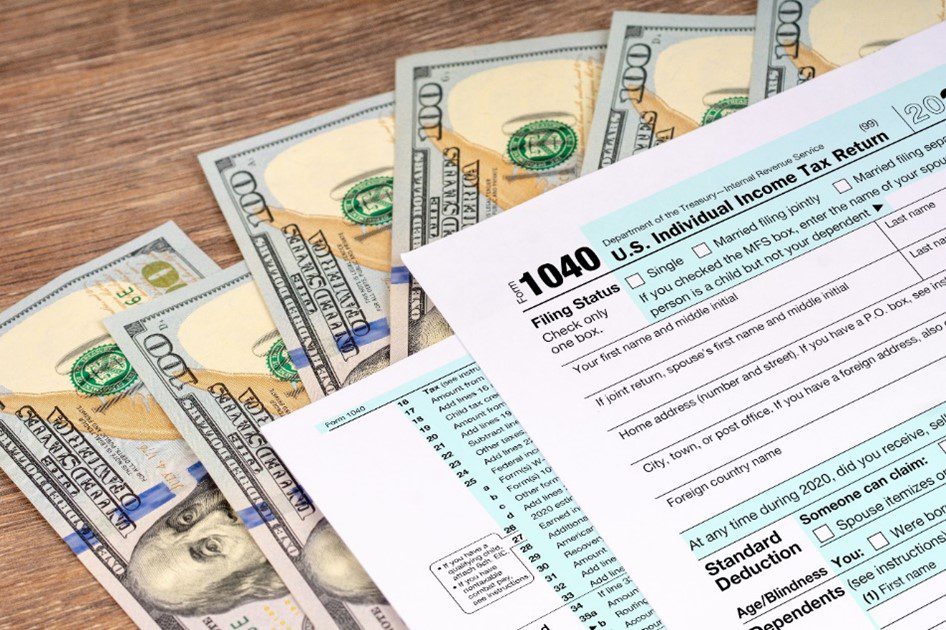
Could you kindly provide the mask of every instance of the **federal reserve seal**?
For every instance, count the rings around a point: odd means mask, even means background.
[[[385,225],[391,222],[393,206],[393,176],[377,176],[363,179],[351,187],[345,194],[342,200],[342,210],[345,217],[355,223],[370,226]]]
[[[292,363],[283,339],[278,339],[270,348],[266,355],[266,365],[271,374],[277,379],[288,382],[294,382],[299,380],[298,372]]]
[[[107,396],[119,393],[127,389],[138,380],[138,376],[125,356],[116,344],[106,344],[91,348],[80,355],[73,365],[70,371],[70,380],[77,391],[84,394],[98,396]]]
[[[575,153],[578,143],[577,133],[569,125],[555,120],[540,120],[528,123],[517,130],[510,138],[507,145],[507,152],[510,160],[517,165],[530,170],[547,170],[563,164]]]
[[[735,112],[748,106],[748,97],[741,96],[729,97],[718,101],[708,108],[701,121],[701,125],[705,125]]]

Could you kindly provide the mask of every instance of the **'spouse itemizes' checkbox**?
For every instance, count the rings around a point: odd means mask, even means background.
[[[706,243],[701,243],[691,248],[698,258],[702,258],[710,254],[711,250]]]
[[[868,536],[868,541],[872,546],[875,550],[879,550],[885,547],[889,544],[888,540],[882,532],[879,532],[869,537]]]
[[[813,533],[818,540],[823,543],[834,538],[834,533],[828,525],[823,525],[812,531]]]
[[[631,288],[635,289],[645,284],[643,277],[636,273],[632,275],[625,278]]]
[[[838,193],[844,193],[851,190],[852,188],[851,184],[845,179],[841,179],[833,184]]]

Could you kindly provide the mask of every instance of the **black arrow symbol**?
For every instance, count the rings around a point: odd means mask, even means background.
[[[942,99],[946,99],[946,89],[943,89],[940,93],[940,95]]]
[[[873,208],[878,212],[882,210],[883,209],[883,205],[879,204],[873,204]]]

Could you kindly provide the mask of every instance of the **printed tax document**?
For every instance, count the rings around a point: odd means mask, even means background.
[[[538,630],[626,628],[656,630],[663,626],[627,574],[459,341],[454,336],[263,428],[263,432],[307,492],[315,497],[334,526],[411,629],[455,629]]]
[[[669,628],[924,628],[946,619],[946,360],[946,177],[946,27],[940,26],[651,151],[582,178],[492,220],[407,256],[407,264]]]

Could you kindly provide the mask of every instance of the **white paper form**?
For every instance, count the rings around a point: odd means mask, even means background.
[[[943,198],[933,177],[946,167],[946,27],[939,26],[849,66],[651,151],[589,175],[470,230],[407,256],[408,265],[670,628],[927,627],[946,618],[946,520],[943,384],[946,312]],[[474,258],[479,273],[455,283]]]
[[[263,428],[264,433],[308,493],[319,498],[321,508],[412,629],[525,629],[536,630],[628,628],[654,630],[664,627],[635,586],[460,343],[453,337]],[[381,514],[387,522],[383,529],[375,526]]]

